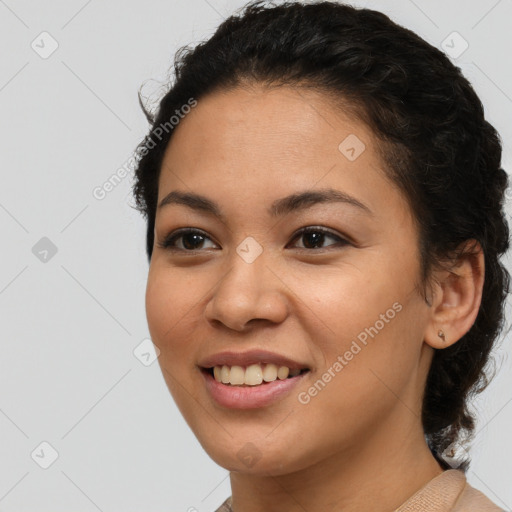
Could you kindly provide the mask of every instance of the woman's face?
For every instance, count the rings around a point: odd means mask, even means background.
[[[409,207],[400,192],[386,179],[371,130],[336,111],[320,93],[283,87],[272,90],[240,88],[202,98],[176,128],[165,155],[159,183],[158,204],[172,192],[197,195],[216,205],[219,217],[201,201],[172,197],[156,212],[155,241],[147,284],[146,309],[151,339],[160,350],[159,363],[172,396],[192,431],[213,460],[228,470],[277,475],[299,470],[338,454],[358,456],[364,450],[398,447],[404,440],[401,433],[421,432],[421,397],[433,350],[423,342],[428,309],[416,286],[420,270],[417,233]],[[200,368],[221,352],[243,353],[259,349],[290,359],[306,372],[292,379],[244,386],[218,382]],[[224,376],[245,379],[244,366],[261,361],[265,376],[272,378],[273,367],[265,365],[273,358],[261,354],[243,364],[232,356],[217,362],[240,367]],[[195,228],[199,233],[177,235],[166,249],[159,246],[180,228]],[[293,196],[315,192],[327,193],[323,201],[318,194],[293,201]],[[246,372],[258,380],[258,366]],[[305,227],[317,227],[309,233],[299,234]]]

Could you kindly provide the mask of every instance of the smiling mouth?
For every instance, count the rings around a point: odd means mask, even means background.
[[[279,367],[273,364],[262,365],[254,364],[247,367],[237,366],[230,367],[226,365],[206,368],[202,368],[201,371],[207,374],[218,382],[228,386],[245,387],[252,387],[271,384],[276,381],[292,379],[310,371],[308,368],[291,370],[287,367],[283,366]]]

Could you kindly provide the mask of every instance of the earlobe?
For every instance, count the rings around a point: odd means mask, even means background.
[[[425,342],[435,349],[442,349],[451,346],[466,334],[475,322],[481,303],[485,273],[484,253],[480,245],[476,240],[471,240],[464,243],[456,261],[452,268],[440,272],[436,275],[436,279],[430,303],[430,319],[425,334]]]

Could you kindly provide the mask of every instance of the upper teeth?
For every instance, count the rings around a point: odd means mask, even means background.
[[[285,366],[278,366],[269,362],[263,366],[259,364],[251,364],[245,368],[241,366],[228,366],[226,365],[214,367],[214,379],[225,384],[238,385],[260,385],[263,381],[268,382],[274,381],[278,378],[282,380],[286,379],[289,375],[294,376],[298,375],[302,370],[296,369],[291,370]]]

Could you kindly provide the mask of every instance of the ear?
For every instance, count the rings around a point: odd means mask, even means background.
[[[476,240],[472,239],[463,243],[458,249],[461,253],[450,269],[436,272],[434,276],[434,284],[432,288],[432,295],[430,317],[425,333],[425,343],[436,349],[443,349],[455,343],[470,330],[476,319],[481,302],[485,273],[485,265],[483,251],[480,244]],[[438,334],[444,334],[444,338]]]

